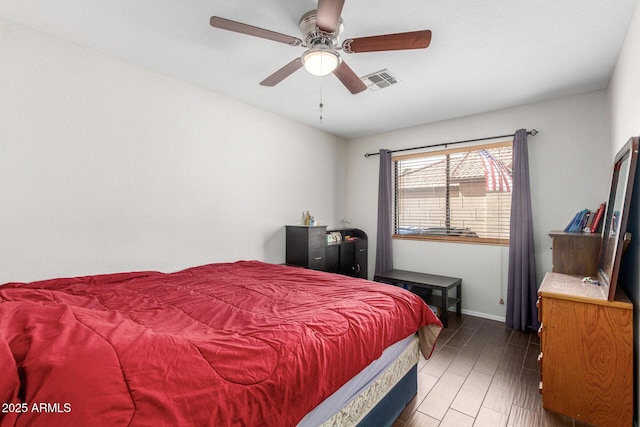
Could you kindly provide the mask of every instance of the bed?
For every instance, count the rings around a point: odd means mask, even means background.
[[[0,425],[181,426],[215,426],[368,425],[391,423],[414,394],[418,350],[428,359],[442,324],[420,298],[398,287],[339,275],[254,261],[200,265],[174,273],[138,272],[55,279],[30,283],[10,283],[0,287],[0,384]]]

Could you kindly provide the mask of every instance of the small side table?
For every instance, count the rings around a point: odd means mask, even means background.
[[[439,295],[430,294],[426,296],[421,296],[428,305],[434,305],[440,309],[439,317],[444,327],[448,327],[448,307],[455,305],[457,315],[461,315],[461,293],[462,279],[458,278],[393,269],[383,273],[374,275],[374,281],[385,283],[402,287],[411,291],[413,287],[418,288],[440,291]],[[452,288],[456,288],[456,297],[454,298],[449,296],[449,292]]]

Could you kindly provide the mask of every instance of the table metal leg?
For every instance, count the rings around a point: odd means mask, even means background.
[[[442,296],[441,307],[441,315],[440,319],[442,323],[444,328],[448,328],[448,293],[446,288],[444,288],[441,292]]]

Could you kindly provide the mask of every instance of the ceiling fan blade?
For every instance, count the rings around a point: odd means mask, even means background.
[[[344,4],[344,0],[318,0],[317,15],[316,26],[323,31],[331,33],[335,32],[338,28],[340,17]]]
[[[302,40],[294,37],[268,30],[219,17],[213,15],[210,19],[210,25],[213,27],[262,38],[290,45],[297,46],[302,44]]]
[[[350,53],[355,53],[379,51],[401,50],[412,49],[420,49],[428,47],[430,45],[432,33],[430,30],[422,30],[419,31],[373,36],[345,40],[342,45],[343,51]]]
[[[297,58],[292,61],[268,77],[260,83],[260,85],[272,87],[276,85],[299,69],[303,66],[301,58]]]
[[[346,63],[343,60],[338,67],[332,72],[345,86],[352,94],[356,94],[363,91],[368,88],[362,81]]]

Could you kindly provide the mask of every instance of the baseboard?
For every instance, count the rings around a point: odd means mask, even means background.
[[[489,314],[478,312],[462,309],[462,314],[493,320],[502,322],[506,322],[506,318],[504,317]],[[449,310],[449,315],[455,315],[455,310]]]

